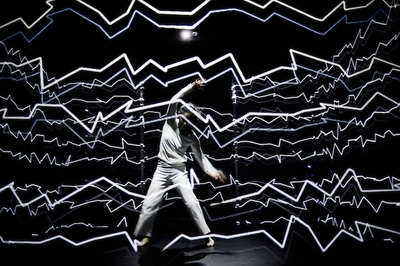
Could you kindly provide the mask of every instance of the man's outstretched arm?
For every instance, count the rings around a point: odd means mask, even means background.
[[[202,151],[199,143],[197,143],[190,146],[195,157],[195,158],[204,172],[208,175],[213,179],[220,182],[220,183],[225,184],[227,180],[227,178],[224,173],[220,170],[215,168],[208,159],[203,153]]]
[[[171,101],[176,101],[174,100],[182,99],[185,95],[189,94],[192,90],[198,87],[201,88],[204,86],[204,81],[200,80],[201,79],[196,79],[195,81],[189,84],[183,88],[171,98]],[[178,105],[177,101],[176,103],[171,103],[168,108],[167,115],[168,116],[172,116],[176,114],[178,106]]]

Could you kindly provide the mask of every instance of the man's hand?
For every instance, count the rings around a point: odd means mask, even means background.
[[[192,88],[195,89],[199,88],[200,89],[202,90],[205,85],[205,81],[204,81],[200,79],[196,79],[195,81],[190,84],[192,84]]]
[[[225,184],[228,179],[223,172],[219,170],[216,175],[213,176],[213,178],[217,181],[218,181],[223,184]]]

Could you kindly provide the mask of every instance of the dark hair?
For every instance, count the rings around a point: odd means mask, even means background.
[[[189,106],[202,116],[203,116],[202,108],[198,107],[192,103],[188,103],[185,105],[181,105],[179,109],[178,114],[189,114],[184,116],[192,123],[195,124],[197,124],[199,120],[198,117],[186,106]]]

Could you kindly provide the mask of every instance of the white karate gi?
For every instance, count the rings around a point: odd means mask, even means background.
[[[191,130],[189,136],[182,135],[178,126],[179,118],[174,117],[167,120],[163,127],[158,156],[159,160],[156,170],[141,209],[141,213],[134,232],[134,236],[151,236],[151,233],[157,211],[161,205],[166,188],[171,185],[175,185],[183,200],[200,233],[204,234],[208,234],[210,230],[206,223],[205,219],[198,200],[192,189],[188,179],[188,175],[185,164],[187,159],[186,154],[187,149],[190,147],[197,161],[204,172],[213,177],[217,178],[219,172],[209,161],[204,155],[201,149],[199,141],[195,133]],[[179,91],[172,99],[173,100],[182,98],[186,94],[191,91],[194,85],[190,84]],[[177,103],[172,103],[168,109],[167,116],[175,116],[177,109]]]

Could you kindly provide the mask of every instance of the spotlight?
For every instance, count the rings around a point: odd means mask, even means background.
[[[198,36],[198,32],[193,32],[189,30],[183,30],[180,32],[180,36],[181,40],[185,41],[189,41],[194,37]]]
[[[190,40],[191,38],[191,31],[187,30],[182,30],[180,34],[181,40],[186,41]]]

